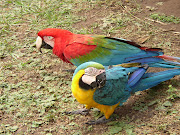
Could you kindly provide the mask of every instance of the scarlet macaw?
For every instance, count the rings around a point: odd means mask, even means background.
[[[158,72],[151,72],[147,73],[148,65],[146,64],[142,66],[138,67],[124,67],[118,66],[109,68],[105,70],[105,67],[101,64],[94,62],[86,62],[77,67],[73,75],[71,88],[74,96],[78,102],[85,105],[88,110],[92,107],[98,108],[106,116],[101,118],[96,121],[91,121],[86,124],[97,124],[104,123],[108,122],[110,117],[114,111],[116,107],[123,104],[130,97],[132,93],[145,90],[155,86],[162,82],[170,79],[176,75],[180,75],[180,69],[174,69]],[[79,113],[75,111],[74,113]]]
[[[69,31],[61,29],[52,28],[48,28],[38,32],[38,37],[36,41],[36,46],[39,51],[41,51],[41,48],[53,49],[53,53],[66,62],[71,63],[76,66],[78,66],[83,63],[89,61],[94,61],[100,63],[105,66],[114,65],[124,63],[135,63],[137,62],[142,64],[147,64],[152,67],[161,67],[168,68],[172,67],[173,69],[177,64],[179,68],[180,67],[180,63],[175,63],[170,61],[166,61],[162,59],[179,60],[180,60],[180,58],[176,57],[169,56],[163,55],[163,53],[161,49],[157,48],[152,48],[142,47],[131,41],[119,38],[114,38],[97,35],[89,35],[75,34]]]

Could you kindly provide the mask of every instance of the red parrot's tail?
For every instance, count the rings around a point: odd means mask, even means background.
[[[169,60],[180,60],[180,57],[176,57],[164,55],[160,56],[156,56],[156,57]]]

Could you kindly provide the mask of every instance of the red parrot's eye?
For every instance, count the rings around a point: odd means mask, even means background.
[[[48,39],[51,40],[54,38],[51,36],[47,36]]]

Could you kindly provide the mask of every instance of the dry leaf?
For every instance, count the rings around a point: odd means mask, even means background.
[[[146,37],[142,37],[138,39],[138,42],[142,44],[146,42],[146,41],[150,39],[150,36],[144,36]]]

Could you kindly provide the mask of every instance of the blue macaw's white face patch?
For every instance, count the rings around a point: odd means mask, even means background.
[[[85,69],[85,73],[82,77],[82,81],[87,84],[89,85],[93,85],[93,87],[101,87],[105,85],[106,78],[105,71],[104,69],[98,69],[93,67],[89,67]]]

